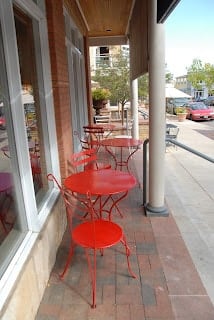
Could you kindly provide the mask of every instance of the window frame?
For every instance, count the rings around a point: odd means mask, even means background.
[[[48,41],[47,22],[45,14],[45,1],[39,0],[40,9],[32,0],[0,0],[0,20],[2,31],[5,63],[7,75],[7,79],[11,110],[12,123],[8,129],[14,140],[13,152],[16,156],[13,161],[12,165],[13,169],[17,167],[17,173],[14,177],[14,184],[16,189],[20,187],[19,192],[16,192],[17,196],[17,202],[20,203],[19,214],[24,216],[25,223],[23,230],[12,230],[7,237],[2,250],[10,253],[3,257],[5,263],[2,266],[2,276],[0,280],[0,309],[1,309],[21,270],[28,257],[35,242],[50,213],[53,206],[60,192],[51,183],[43,201],[38,208],[36,202],[32,179],[30,162],[28,150],[28,144],[24,118],[24,108],[19,108],[22,104],[21,89],[21,82],[19,66],[19,60],[16,39],[13,5],[17,6],[38,22],[39,28],[39,33],[34,41],[39,41],[41,50],[36,58],[40,63],[42,77],[38,80],[43,82],[43,90],[40,94],[40,98],[44,106],[42,113],[46,122],[46,133],[43,137],[46,146],[45,151],[50,153],[50,160],[47,164],[47,172],[52,172],[60,181],[60,174],[54,109],[52,90],[51,72]],[[16,110],[22,110],[22,112],[16,112]],[[21,123],[23,126],[17,126]]]
[[[70,107],[72,110],[71,114],[72,116],[71,120],[73,132],[74,153],[75,152],[79,151],[81,148],[79,141],[74,134],[74,131],[78,131],[80,135],[83,135],[83,126],[88,123],[88,113],[86,91],[86,80],[84,70],[85,63],[84,50],[84,38],[78,29],[74,22],[69,15],[65,7],[63,9],[64,16],[65,30],[66,35],[65,42],[67,50],[68,67],[69,75],[69,87],[70,91],[71,103]]]

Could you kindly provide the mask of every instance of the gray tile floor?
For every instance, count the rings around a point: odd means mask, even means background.
[[[213,228],[214,224],[213,209],[214,200],[213,165],[179,148],[168,147],[166,154],[166,200],[170,213],[169,217],[148,218],[143,214],[142,205],[142,191],[138,186],[130,192],[128,196],[121,205],[125,215],[123,219],[116,217],[126,232],[129,243],[132,250],[132,266],[138,275],[137,280],[127,278],[126,267],[122,256],[118,261],[118,250],[106,254],[102,263],[98,262],[101,269],[97,280],[98,290],[98,298],[97,307],[94,311],[90,307],[90,289],[84,256],[78,250],[69,270],[68,274],[63,282],[59,281],[58,274],[64,260],[68,244],[68,237],[66,233],[60,248],[56,263],[35,320],[54,320],[59,319],[86,320],[90,319],[115,320],[125,319],[136,320],[140,319],[155,320],[214,320],[214,258],[213,249],[214,243]],[[180,127],[178,140],[214,158],[214,144],[209,131],[209,136],[202,134],[197,130],[207,130],[207,123],[196,123],[189,121],[179,123],[175,121]],[[138,151],[135,155],[133,160],[137,168],[141,168],[142,151]],[[141,169],[135,171],[141,172]]]

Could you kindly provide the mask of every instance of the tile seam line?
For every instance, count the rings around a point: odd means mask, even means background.
[[[210,297],[207,295],[196,295],[198,294],[194,295],[184,295],[180,294],[182,295],[176,294],[178,295],[174,294],[175,295],[172,294],[167,295],[170,297]]]

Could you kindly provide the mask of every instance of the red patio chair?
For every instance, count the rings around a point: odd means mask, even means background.
[[[96,149],[92,148],[90,149],[81,151],[70,156],[69,165],[71,166],[70,170],[71,174],[82,171],[83,170],[93,170],[110,169],[112,165],[105,161],[98,161],[96,151]],[[101,202],[101,198],[100,196],[96,196],[93,200],[94,204],[96,203],[98,204],[100,200]],[[86,207],[87,207],[87,203],[85,203],[84,198],[84,196],[81,196],[81,200],[83,204],[84,202]],[[80,200],[80,198],[79,194],[75,197]]]
[[[103,160],[104,161],[99,161],[97,158],[96,149],[92,148],[90,149],[84,150],[77,153],[72,154],[70,158],[69,162],[74,169],[75,172],[77,172],[81,170],[94,170],[105,169],[109,169],[111,168],[111,164],[110,164]]]
[[[40,189],[43,185],[41,177],[41,169],[39,156],[34,153],[30,153],[30,158],[32,173],[34,183],[36,183]]]
[[[75,202],[72,201],[71,197],[67,191],[61,186],[53,175],[49,174],[47,177],[49,181],[54,181],[60,191],[63,198],[66,210],[68,224],[69,228],[70,236],[70,248],[67,260],[63,271],[60,275],[60,279],[64,277],[69,266],[74,252],[74,246],[78,245],[84,248],[89,269],[91,278],[92,290],[92,308],[96,308],[96,253],[98,249],[102,256],[104,249],[112,247],[121,242],[124,246],[127,259],[128,269],[130,274],[133,278],[137,278],[131,269],[129,259],[130,254],[130,250],[127,244],[125,236],[122,229],[118,224],[99,218],[94,214],[93,203],[91,199],[89,194],[87,195],[88,207],[90,211],[90,221],[86,221],[82,222],[74,227],[72,221],[73,223],[73,219],[75,210]],[[93,253],[91,256],[89,252],[91,249]]]
[[[85,140],[87,140],[89,146],[97,149],[98,152],[100,145],[100,141],[104,139],[105,138],[104,135],[105,131],[104,131],[103,127],[91,126],[83,126],[85,136]]]
[[[90,147],[88,142],[86,138],[85,137],[83,138],[82,139],[78,131],[74,131],[74,135],[76,135],[80,143],[82,150],[88,150]]]

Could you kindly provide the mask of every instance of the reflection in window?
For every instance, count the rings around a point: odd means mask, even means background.
[[[0,173],[0,245],[18,221],[16,221],[17,216],[16,211],[14,191],[13,185],[13,177],[11,167],[8,142],[7,135],[6,127],[5,129],[0,131],[1,150]]]
[[[38,81],[39,73],[39,65],[35,55],[35,47],[39,45],[34,40],[34,34],[38,29],[37,23],[31,18],[17,10],[15,10],[15,18],[16,32],[18,48],[22,89],[22,99],[24,108],[26,129],[27,133],[29,154],[31,165],[33,182],[34,184],[34,189],[37,201],[38,204],[44,195],[44,186],[47,186],[45,158],[43,138],[42,121],[39,91],[40,89]]]
[[[2,46],[0,48],[0,70],[1,68],[0,77],[0,246],[4,241],[4,240],[13,228],[19,229],[18,217],[17,212],[15,196],[13,178],[13,172],[11,164],[11,157],[10,153],[11,137],[8,137],[7,122],[9,119],[9,108],[8,87],[6,79],[6,74],[5,65],[4,54]],[[2,33],[0,27],[0,41],[2,44]]]
[[[22,151],[29,159],[31,171],[26,169],[26,175],[31,175],[32,179],[37,207],[41,204],[48,189],[46,175],[47,175],[46,164],[49,160],[50,154],[44,151],[44,144],[48,149],[48,143],[44,141],[46,135],[43,127],[47,128],[46,120],[45,103],[43,99],[43,109],[42,111],[40,100],[44,91],[41,73],[42,73],[41,62],[41,49],[38,35],[39,31],[38,22],[15,7],[14,14],[19,62],[21,82],[21,89],[22,103],[17,111],[23,113],[24,117],[23,122],[16,124],[20,129],[25,123],[26,137],[28,140],[28,149]],[[26,214],[22,202],[21,182],[17,182],[17,177],[21,180],[16,152],[16,148],[13,129],[13,123],[7,79],[6,65],[3,46],[0,46],[0,65],[1,69],[0,78],[0,246],[2,247],[5,240],[12,230],[22,232],[27,230]],[[3,43],[1,29],[0,27],[0,42]],[[16,179],[13,178],[15,173]],[[17,185],[14,184],[15,179]],[[17,189],[19,194],[17,196]]]
[[[22,12],[21,0],[19,8],[13,6],[13,11],[9,2],[5,1],[5,5],[1,9],[9,19],[0,22],[0,130],[0,258],[0,279],[17,250],[28,233],[38,232],[41,225],[37,215],[44,214],[43,208],[48,190],[46,163],[51,169],[51,161],[49,143],[49,130],[52,126],[47,124],[48,120],[47,113],[47,100],[52,108],[51,99],[46,97],[50,95],[50,78],[44,74],[44,70],[49,75],[49,63],[43,50],[47,50],[45,42],[47,38],[44,13],[45,5],[44,0],[37,0],[38,5],[41,9],[40,14],[44,18],[33,18],[33,11],[28,14],[27,5]],[[12,22],[14,17],[15,27]],[[46,83],[46,91],[43,87]]]

